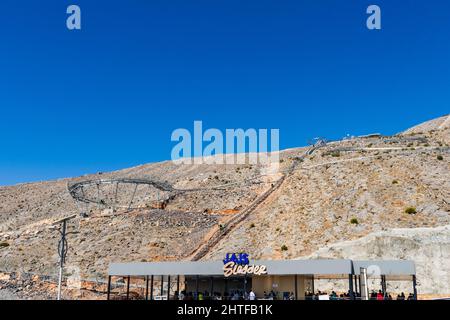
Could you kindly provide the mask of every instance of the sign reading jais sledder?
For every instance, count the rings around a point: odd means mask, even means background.
[[[223,269],[225,277],[229,277],[235,275],[245,275],[249,274],[254,275],[262,275],[267,274],[267,267],[264,265],[251,265],[248,258],[248,254],[244,253],[227,253],[225,258],[223,261],[224,264]]]

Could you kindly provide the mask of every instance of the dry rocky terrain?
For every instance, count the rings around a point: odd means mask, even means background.
[[[69,224],[69,252],[67,257],[68,275],[75,270],[81,279],[103,282],[109,262],[178,260],[191,259],[194,252],[216,234],[221,239],[209,247],[202,259],[221,259],[226,252],[245,251],[253,258],[278,259],[309,257],[330,257],[367,259],[384,258],[416,260],[419,282],[419,294],[450,294],[449,285],[450,246],[447,227],[450,223],[450,117],[446,116],[419,125],[394,136],[361,137],[329,143],[302,158],[308,148],[289,149],[280,153],[280,171],[272,174],[265,165],[182,165],[166,162],[145,165],[118,171],[60,180],[0,187],[0,271],[55,277],[58,258],[56,251],[59,235],[52,223],[59,218],[73,214],[79,216]],[[113,184],[87,187],[84,191],[99,202],[87,205],[73,200],[67,187],[81,181],[118,178],[151,179],[166,183],[177,190],[191,190],[187,192],[162,191],[147,185],[121,185],[116,199]],[[284,181],[240,221],[221,234],[223,228],[263,194],[272,188],[284,174]],[[37,298],[46,296],[33,294],[32,285],[25,295],[24,288],[11,291],[7,279],[0,281],[0,297]],[[87,217],[80,217],[80,212],[87,213]],[[110,203],[118,205],[113,211]]]

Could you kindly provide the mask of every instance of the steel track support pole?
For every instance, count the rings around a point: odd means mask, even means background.
[[[101,184],[97,183],[97,208],[100,209],[100,185]]]
[[[127,211],[129,211],[131,208],[135,195],[138,185],[139,184],[135,184],[135,187],[132,195],[131,200],[128,207]]]
[[[114,200],[113,213],[115,213],[116,212],[117,202],[118,204],[117,200],[118,194],[119,182],[116,183],[115,192]]]
[[[61,235],[60,254],[59,274],[58,281],[58,285],[57,300],[61,300],[62,281],[63,273],[64,262],[65,258],[66,250],[65,244],[66,246],[66,220],[63,220]]]

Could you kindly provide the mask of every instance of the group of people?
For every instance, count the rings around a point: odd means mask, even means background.
[[[281,298],[283,300],[295,300],[295,296],[293,292],[283,292],[282,296],[280,297],[279,293],[272,290],[269,292],[264,291],[263,295],[263,299],[266,300],[277,300]]]
[[[406,298],[404,293],[402,292],[401,294],[397,295],[397,300],[415,300],[415,297],[413,293],[409,293],[407,298]]]
[[[231,300],[233,301],[242,300],[295,300],[295,296],[293,292],[283,292],[282,295],[272,290],[267,293],[265,290],[262,297],[257,297],[253,290],[247,292],[240,290],[234,290],[236,291],[222,293],[218,292],[214,292],[211,294],[207,291],[195,293],[196,292],[191,292],[181,291],[180,293],[176,292],[173,297],[174,300]],[[320,290],[315,293],[313,292],[305,292],[305,300],[351,300],[352,295],[358,300],[362,299],[360,293],[348,290],[348,292],[337,294],[334,290],[329,294],[326,292],[321,292]],[[369,295],[369,300],[393,300],[391,294],[384,294],[380,289],[378,292],[372,291]],[[403,292],[398,294],[396,300],[415,300],[413,293],[409,293],[407,298]]]
[[[317,293],[309,292],[305,292],[305,299],[308,300],[350,300],[351,296],[350,291],[338,295],[334,290],[329,294],[325,292],[318,291]],[[369,294],[369,300],[393,300],[392,295],[388,293],[384,294],[381,290],[377,291],[379,292],[373,291]],[[398,294],[396,300],[415,300],[414,294],[410,293],[407,298],[403,292]],[[361,300],[361,294],[358,292],[352,292],[353,297],[357,300]]]
[[[223,293],[218,292],[214,292],[210,293],[208,291],[200,292],[190,292],[182,291],[179,293],[175,292],[174,296],[174,300],[234,300],[232,301],[241,300],[256,300],[256,294],[251,290],[247,292],[236,290],[230,293],[228,292]]]
[[[231,292],[224,292],[223,294],[218,292],[213,292],[212,294],[207,291],[199,292],[191,292],[181,291],[180,293],[176,292],[173,297],[174,300],[230,300],[234,301],[241,300],[280,300],[278,299],[287,300],[295,300],[295,296],[293,292],[284,292],[280,297],[279,293],[272,290],[269,292],[264,291],[263,297],[257,297],[253,290],[247,292],[242,290],[236,290]]]
[[[387,293],[385,295],[380,289],[378,292],[372,291],[370,295],[370,300],[393,300],[393,299],[392,295]],[[405,292],[400,292],[402,293],[398,294],[396,300],[415,300],[414,294],[410,293],[409,294],[407,298],[404,293]]]
[[[309,292],[305,292],[305,299],[308,300],[351,300],[352,294],[356,299],[360,299],[360,294],[355,292],[350,292],[350,290],[347,292],[338,294],[334,291],[333,291],[329,294],[326,292],[321,292],[319,289],[316,293],[308,291]]]
[[[295,300],[295,296],[293,292],[284,292],[281,294],[272,290],[268,292],[264,291],[263,296],[257,297],[253,290],[247,292],[242,290],[237,290],[230,292],[224,292],[223,294],[219,292],[215,292],[211,293],[207,291],[199,292],[191,292],[181,291],[180,293],[176,292],[173,297],[174,300],[230,300],[234,301],[241,300]]]

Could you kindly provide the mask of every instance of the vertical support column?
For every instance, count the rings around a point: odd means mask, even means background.
[[[244,300],[247,292],[247,277],[248,276],[244,275]]]
[[[367,269],[361,267],[360,270],[360,286],[361,300],[369,300],[369,290],[368,286]]]
[[[163,288],[164,280],[163,282],[164,278],[163,277],[165,276],[161,275],[161,280],[160,295],[162,301],[163,297]]]
[[[153,295],[154,285],[154,277],[152,274],[151,279],[151,283],[150,296],[150,300],[153,300],[154,299]]]
[[[61,235],[61,239],[59,243],[58,253],[60,258],[59,263],[59,270],[58,285],[57,300],[61,300],[62,283],[63,275],[63,271],[65,259],[67,251],[66,230],[67,223],[67,219],[64,219],[62,225],[62,231],[60,231]]]
[[[383,297],[386,298],[387,294],[386,281],[386,277],[385,275],[381,275],[381,281],[382,289]]]
[[[167,289],[167,300],[170,300],[170,294],[171,282],[170,275],[168,276]]]
[[[353,275],[351,274],[349,274],[349,292],[350,300],[355,300],[355,298],[353,290]]]
[[[145,300],[148,300],[149,288],[149,277],[147,276],[145,277],[146,281],[146,287],[145,296]]]
[[[197,274],[196,279],[196,300],[199,300],[199,291],[198,293],[199,289],[199,277]]]
[[[211,280],[210,289],[210,293],[211,301],[213,296],[214,284],[213,279],[215,278],[211,277],[210,280]]]
[[[126,295],[126,299],[129,300],[129,296],[130,282],[130,276],[128,276],[127,279],[127,284]]]
[[[107,300],[110,300],[111,283],[111,277],[109,274],[108,278],[107,291]]]
[[[116,211],[117,203],[118,203],[117,199],[118,195],[119,182],[117,182],[116,185],[114,195],[113,211],[114,214]]]
[[[97,208],[100,209],[100,205],[101,201],[100,196],[100,185],[99,183],[95,184],[97,185]]]
[[[358,292],[358,288],[357,279],[357,275],[352,276],[354,277],[354,288],[356,295]]]
[[[229,296],[228,289],[228,278],[225,278],[225,283],[224,294],[226,301],[229,297],[228,296]],[[226,295],[225,297],[225,293],[227,293],[227,297]]]
[[[135,187],[130,201],[128,207],[127,212],[130,211],[131,207],[133,203],[134,198],[137,190],[138,184],[135,184]]]
[[[311,280],[312,284],[312,288],[313,298],[315,296],[315,292],[314,279],[314,275],[312,275],[312,279]]]
[[[361,281],[361,275],[359,275],[357,276],[358,290],[360,297],[362,296]]]
[[[412,276],[413,282],[413,292],[414,300],[417,300],[417,284],[416,275],[414,275]]]
[[[177,289],[178,299],[179,301],[180,291],[180,275],[178,275],[177,278]]]
[[[167,300],[170,300],[170,296],[171,284],[171,278],[169,274],[168,278],[167,287]]]
[[[298,286],[297,281],[298,283],[298,279],[297,275],[294,276],[295,286],[295,293],[294,291],[295,296],[295,300],[299,300],[298,297]]]

